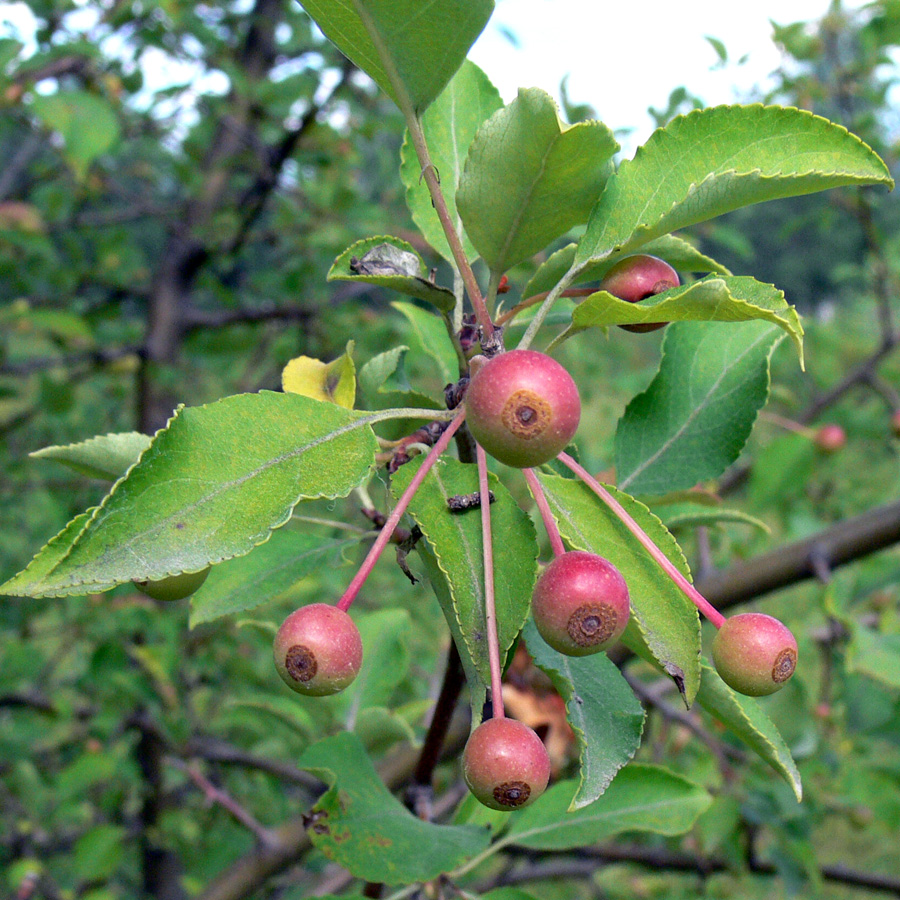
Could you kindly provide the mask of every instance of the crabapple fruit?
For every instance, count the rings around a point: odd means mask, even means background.
[[[599,285],[600,289],[612,294],[620,299],[631,303],[635,303],[678,286],[680,282],[679,276],[669,264],[660,258],[645,254],[637,254],[620,260],[608,270]],[[619,326],[626,330],[641,333],[653,331],[666,326],[666,321],[656,323],[626,324]]]
[[[839,425],[833,423],[824,425],[816,432],[814,440],[818,449],[825,453],[834,453],[840,450],[845,446],[847,438],[845,430]]]
[[[332,605],[319,603],[302,607],[289,615],[281,625],[274,640],[274,654],[276,669],[283,680],[293,691],[310,696],[322,696],[341,692],[356,678],[362,663],[362,642],[358,629],[348,614]]]
[[[744,613],[727,618],[718,631],[712,645],[712,654],[716,670],[723,680],[737,692],[750,696],[763,696],[781,689],[794,673],[797,662],[797,643],[789,629],[776,618],[760,613]]]
[[[616,567],[596,554],[573,550],[556,557],[542,572],[535,586],[532,599],[532,611],[537,629],[545,641],[558,652],[571,656],[585,656],[607,649],[620,637],[627,624],[630,612],[629,594],[624,578]]]
[[[545,746],[534,730],[517,720],[501,717],[485,721],[472,732],[463,752],[463,775],[468,787],[479,801],[492,809],[510,811],[529,805],[544,792],[550,776],[550,760]]]
[[[177,574],[156,580],[136,580],[132,583],[141,592],[154,599],[162,601],[176,601],[186,598],[198,590],[205,581],[211,568],[207,567],[199,572]]]
[[[468,387],[465,400],[468,424],[472,434],[488,453],[507,465],[518,468],[526,468],[543,464],[557,456],[567,445],[577,430],[580,418],[581,406],[577,387],[568,372],[557,362],[547,355],[532,350],[513,350],[499,355],[484,363],[474,374]]]

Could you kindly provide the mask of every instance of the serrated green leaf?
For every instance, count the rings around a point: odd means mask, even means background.
[[[358,738],[351,733],[343,732],[312,745],[304,753],[297,764],[326,781],[331,787],[317,802],[310,816],[309,836],[316,847],[355,876],[371,881],[399,884],[430,880],[457,867],[484,849],[490,838],[488,830],[472,826],[442,826],[426,822],[413,815],[384,786]]]
[[[100,155],[113,147],[119,139],[120,131],[117,116],[111,104],[103,97],[83,91],[66,90],[47,95],[36,94],[32,99],[30,110],[49,128],[56,131],[63,139],[66,157],[79,178],[84,178],[92,162]],[[90,127],[85,127],[85,123],[90,123]]]
[[[659,766],[633,763],[619,773],[604,795],[593,803],[574,812],[569,812],[574,786],[572,781],[562,782],[550,788],[545,794],[513,820],[509,833],[503,839],[503,843],[543,850],[565,850],[594,844],[624,831],[642,831],[671,836],[685,833],[711,804],[712,798],[704,788]]]
[[[309,574],[319,571],[324,567],[334,567],[342,551],[359,543],[361,536],[339,538],[306,533],[289,526],[273,532],[271,538],[248,555],[212,568],[206,581],[191,598],[190,627],[215,620],[227,615],[256,608],[281,596]]]
[[[29,453],[30,458],[54,460],[80,473],[93,478],[115,481],[120,477],[137,461],[141,454],[152,443],[149,436],[135,432],[128,432],[98,436],[81,442],[68,445],[54,445]]]
[[[725,684],[713,668],[704,664],[700,688],[697,697],[698,704],[721,722],[749,746],[787,780],[799,802],[802,798],[802,787],[800,775],[787,746],[777,729],[754,698],[738,694]]]
[[[282,388],[286,392],[299,394],[323,402],[332,402],[349,409],[354,408],[356,396],[356,371],[352,356],[355,341],[347,342],[345,353],[328,363],[306,356],[297,357],[289,361],[282,371]]]
[[[750,322],[737,325],[697,322],[670,326],[665,337],[660,368],[647,390],[631,401],[618,425],[616,437],[616,468],[621,488],[640,494],[661,494],[690,487],[703,480],[717,477],[737,458],[751,432],[759,410],[767,400],[770,380],[769,359],[781,336],[777,327],[767,322]]]
[[[628,303],[602,290],[579,303],[573,314],[573,324],[556,342],[562,341],[588,328],[625,324],[640,324],[657,322],[708,321],[734,323],[758,320],[770,322],[782,328],[793,341],[803,364],[803,328],[796,310],[786,302],[783,292],[774,287],[746,276],[710,276],[697,282],[677,287],[637,303]]]
[[[0,591],[34,597],[75,595],[105,590],[129,580],[154,580],[202,568],[246,553],[268,540],[273,530],[285,524],[299,500],[343,496],[366,479],[373,466],[377,444],[366,415],[296,395],[264,392],[230,397],[205,406],[179,409],[130,473],[116,484],[79,533],[63,532],[71,545],[60,559],[60,536],[45,549],[56,563],[49,571],[44,560],[0,587]]]
[[[653,511],[663,522],[669,530],[681,527],[713,526],[727,524],[741,524],[748,525],[766,533],[771,533],[770,527],[763,521],[738,509],[699,505],[691,503],[677,504],[653,505]]]
[[[398,238],[390,236],[376,236],[357,241],[336,258],[327,276],[328,281],[336,280],[362,282],[388,288],[430,303],[443,312],[451,312],[455,306],[456,298],[452,291],[434,283],[424,276],[425,266],[420,256],[410,244]]]
[[[301,4],[338,49],[374,80],[400,108],[411,107],[412,111],[420,113],[437,97],[465,59],[469,49],[485,26],[492,13],[494,4],[489,0],[355,0],[337,3],[332,0],[302,0]]]
[[[567,718],[577,738],[580,754],[580,778],[577,790],[571,802],[570,810],[577,810],[592,803],[604,793],[618,771],[633,757],[639,746],[645,715],[644,710],[618,669],[603,652],[583,657],[570,657],[559,653],[547,645],[540,636],[533,621],[529,618],[522,635],[535,662],[549,677],[566,703]]]
[[[478,253],[466,235],[456,208],[456,196],[469,147],[478,129],[488,117],[503,106],[499,93],[482,70],[467,59],[447,86],[422,117],[421,122],[432,162],[438,173],[442,190],[451,220],[462,242],[467,258],[473,263]],[[401,177],[406,189],[406,200],[414,221],[428,242],[446,259],[452,262],[453,258],[426,184],[422,178],[421,166],[408,133],[401,148]]]
[[[442,381],[447,383],[456,381],[458,377],[457,357],[443,321],[433,314],[412,304],[398,301],[390,304],[407,318],[422,349],[438,366]]]
[[[485,685],[490,682],[484,603],[484,572],[480,513],[477,509],[451,514],[446,503],[450,496],[478,491],[477,467],[445,457],[436,463],[410,504],[409,511],[423,532],[449,585],[450,597],[441,598],[445,616],[464,642],[459,651],[468,671],[474,671]],[[497,478],[491,474],[490,487],[497,501],[491,505],[492,532],[495,537],[494,568],[499,650],[501,658],[513,644],[527,616],[535,577],[538,547],[532,522]],[[421,463],[417,459],[398,470],[392,482],[392,491],[396,497],[407,487]]]
[[[723,275],[732,275],[728,268],[702,253],[690,242],[676,235],[668,234],[655,239],[640,247],[640,253],[661,257],[678,271],[684,273],[711,273]],[[522,296],[526,298],[552,289],[570,269],[574,261],[577,245],[573,243],[555,252],[542,264],[523,290]],[[572,286],[601,279],[617,260],[604,260],[584,267],[571,282]]]
[[[457,207],[470,239],[493,272],[501,273],[537,252],[572,227],[585,221],[612,171],[612,158],[618,147],[611,131],[600,122],[590,121],[568,126],[560,121],[555,103],[549,95],[539,89],[522,89],[513,103],[497,112],[483,124],[472,142],[457,195]]]
[[[842,127],[804,110],[755,104],[747,106],[722,106],[693,111],[658,129],[636,153],[634,159],[623,162],[594,209],[576,255],[576,265],[625,253],[659,236],[757,202],[806,194],[844,185],[894,184],[886,165],[865,143]]]
[[[580,481],[540,473],[539,477],[563,536],[571,548],[593,552],[612,562],[621,572],[628,586],[632,608],[631,618],[622,640],[634,651],[657,660],[682,689],[685,702],[691,704],[700,684],[700,628],[697,610],[614,514]],[[690,579],[689,569],[678,545],[659,520],[642,504],[612,487],[606,486],[616,499],[678,569]]]

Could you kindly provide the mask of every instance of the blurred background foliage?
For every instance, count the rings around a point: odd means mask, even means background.
[[[235,392],[278,388],[282,365],[299,354],[332,360],[353,337],[357,366],[398,343],[409,344],[408,374],[439,396],[429,355],[382,290],[324,280],[333,258],[358,238],[388,232],[412,242],[446,284],[452,277],[413,229],[396,170],[403,123],[393,107],[316,33],[298,5],[284,0],[218,5],[167,0],[107,0],[94,4],[32,0],[33,36],[7,22],[0,49],[0,578],[10,577],[74,515],[100,500],[107,487],[27,453],[104,433],[159,428],[177,403],[202,404]],[[395,566],[379,566],[360,603],[368,653],[391,671],[358,703],[288,697],[272,671],[270,644],[276,623],[295,605],[338,595],[362,551],[353,545],[338,562],[308,576],[273,608],[189,630],[187,607],[160,604],[123,589],[98,597],[0,604],[0,896],[63,898],[187,897],[196,895],[274,827],[307,809],[315,787],[292,763],[306,744],[339,728],[355,728],[377,760],[395,758],[422,739],[449,642],[436,602],[422,583],[412,587]],[[665,761],[716,791],[716,803],[686,840],[627,842],[626,863],[599,848],[592,873],[529,884],[536,897],[859,897],[878,887],[850,887],[827,875],[830,866],[896,876],[896,836],[900,823],[900,556],[895,548],[841,569],[829,583],[801,584],[756,604],[787,622],[799,637],[803,666],[789,687],[766,704],[800,762],[808,794],[800,807],[760,764],[740,761],[722,735],[700,741],[664,703],[652,714],[641,757]],[[806,315],[809,372],[801,375],[788,347],[776,352],[772,398],[738,467],[719,488],[733,504],[763,519],[770,532],[739,525],[678,532],[696,570],[728,567],[900,497],[900,443],[889,418],[900,407],[897,339],[900,214],[894,197],[848,190],[742,209],[693,233],[703,249],[733,269],[777,284]],[[820,21],[775,27],[784,62],[771,95],[751,98],[802,106],[841,122],[876,148],[896,171],[897,110],[893,108],[900,3],[883,0],[849,13],[836,2]],[[601,347],[574,339],[559,354],[583,390],[580,454],[594,472],[609,469],[616,420],[656,371],[661,336],[614,332]],[[251,896],[295,898],[344,889],[349,881],[313,852]],[[557,765],[570,763],[566,731],[526,673],[519,685],[561,738]],[[369,528],[357,496],[303,513]],[[810,431],[826,420],[844,426],[848,446],[832,456],[817,451]],[[661,123],[703,101],[675,85]],[[534,263],[510,272],[514,303]],[[450,765],[440,771],[439,796],[459,779]],[[369,499],[385,510],[388,493],[377,481]],[[570,120],[591,115],[589,107],[565,103]],[[868,366],[869,374],[836,393],[848,376]]]

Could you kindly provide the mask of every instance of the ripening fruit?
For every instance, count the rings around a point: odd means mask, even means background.
[[[635,303],[678,286],[681,282],[677,273],[666,261],[650,255],[639,254],[622,259],[609,269],[600,283],[599,288],[627,302]],[[628,324],[619,326],[626,330],[641,333],[656,330],[665,326],[666,322],[657,323]]]
[[[630,601],[626,582],[617,568],[598,555],[574,550],[558,556],[544,569],[535,586],[532,599],[532,611],[537,628],[544,640],[558,652],[571,656],[585,656],[607,649],[620,637],[627,624],[630,612]]]
[[[891,420],[891,428],[893,433],[896,437],[900,438],[900,408],[892,414]]]
[[[815,443],[819,450],[826,453],[834,453],[842,449],[846,444],[847,437],[845,431],[840,425],[834,424],[825,424],[815,434]]]
[[[494,718],[484,722],[472,732],[463,753],[463,776],[470,790],[481,803],[493,809],[509,811],[529,805],[543,793],[549,780],[551,767],[549,756],[540,738],[531,728],[520,722],[509,718]]]
[[[509,466],[523,468],[540,465],[554,458],[566,447],[578,428],[581,408],[577,387],[568,372],[557,362],[547,355],[532,350],[513,350],[499,355],[485,363],[472,377],[465,398],[468,425],[473,435],[489,454]]]
[[[158,580],[133,581],[135,587],[144,594],[154,599],[162,601],[176,601],[186,598],[198,590],[205,581],[210,571],[210,566],[198,572],[177,574]]]
[[[274,641],[274,658],[277,671],[286,684],[298,693],[314,696],[322,696],[341,692],[356,678],[362,663],[362,643],[358,629],[349,615],[335,606],[319,603],[302,607],[288,616],[279,628]]]
[[[797,643],[789,629],[777,619],[761,613],[746,613],[729,617],[718,631],[712,645],[712,655],[717,672],[728,685],[740,693],[751,696],[763,696],[781,689],[794,673],[797,662]]]

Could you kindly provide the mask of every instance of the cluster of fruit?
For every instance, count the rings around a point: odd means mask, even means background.
[[[512,350],[470,360],[471,377],[458,415],[437,442],[407,492],[401,498],[350,586],[336,605],[318,603],[299,608],[285,619],[274,640],[275,669],[293,691],[316,697],[345,690],[359,672],[364,654],[359,631],[346,611],[425,475],[464,419],[479,447],[504,464],[523,470],[541,514],[555,557],[542,571],[532,593],[532,614],[540,635],[553,649],[568,656],[583,656],[607,650],[622,635],[630,615],[629,591],[622,574],[608,560],[589,552],[567,551],[532,468],[561,457],[579,426],[581,408],[578,390],[568,371],[547,355],[532,350]],[[474,795],[485,805],[503,811],[531,804],[547,787],[551,762],[542,741],[531,728],[502,714],[498,668],[491,692],[495,715],[474,729],[463,753],[463,776]],[[727,684],[741,693],[757,696],[775,692],[792,676],[797,660],[797,641],[778,619],[752,612],[725,619],[682,579],[680,586],[719,630],[711,648],[716,669]],[[623,259],[607,273],[600,287],[627,301],[636,302],[678,285],[678,276],[666,262],[646,255]],[[206,573],[141,586],[151,596],[168,599],[194,591]],[[488,621],[488,641],[497,647],[496,624]],[[666,323],[632,327],[643,332]],[[171,584],[179,579],[194,579],[190,584]]]

